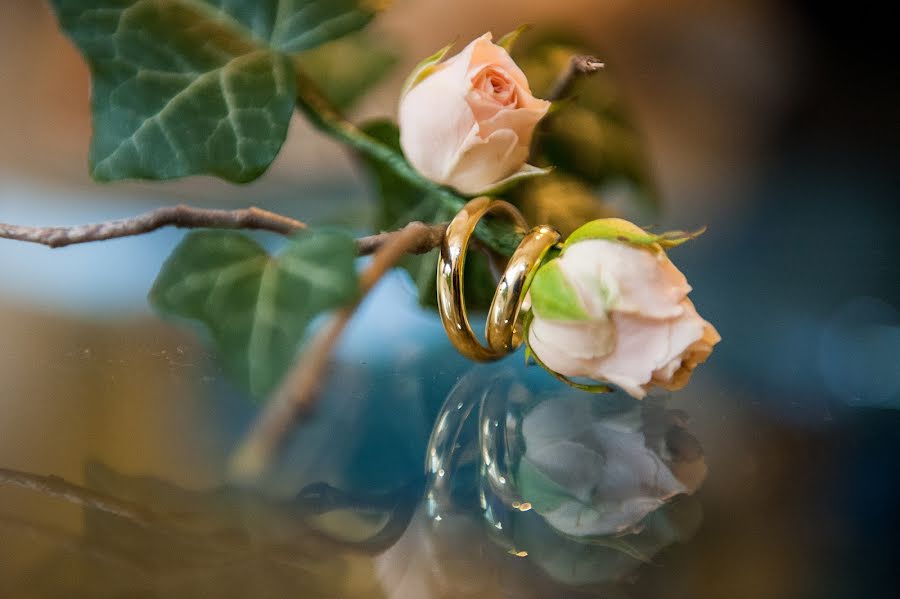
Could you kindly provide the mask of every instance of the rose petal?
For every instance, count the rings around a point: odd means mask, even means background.
[[[611,322],[562,323],[535,318],[529,328],[529,348],[544,365],[558,373],[568,376],[587,376],[594,362],[611,353],[615,345],[615,332]]]
[[[595,314],[603,314],[608,310],[660,319],[676,317],[682,314],[683,308],[681,302],[692,289],[684,276],[665,255],[618,242],[597,239],[581,241],[567,247],[561,258],[561,267],[578,287],[585,305]]]
[[[466,100],[470,87],[464,83],[475,46],[483,37],[471,43],[457,55],[436,66],[435,71],[407,93],[400,102],[398,118],[400,125],[400,143],[406,157],[413,167],[429,179],[442,183],[448,183],[444,178],[448,165],[458,161],[462,143],[466,139],[476,122]],[[440,126],[434,125],[438,118]]]
[[[518,66],[505,49],[492,43],[492,33],[486,33],[469,44],[472,50],[469,57],[468,68],[469,73],[476,72],[486,65],[497,65],[507,72],[518,85],[530,94],[530,88],[527,78],[524,73]]]
[[[528,149],[520,145],[518,135],[510,129],[497,130],[486,138],[481,138],[477,131],[477,124],[470,133],[458,155],[457,160],[449,164],[442,177],[445,182],[465,194],[475,194],[487,183],[495,182],[504,178],[516,170],[527,159]]]
[[[680,356],[653,374],[653,383],[671,391],[677,391],[686,386],[696,366],[706,361],[711,354],[714,346],[721,341],[721,337],[715,328],[708,322],[699,317],[692,302],[686,299],[685,304],[686,313],[693,315],[703,323],[703,333],[700,339],[694,342],[685,349]]]
[[[546,114],[549,109],[549,102],[545,105],[539,105],[533,108],[505,108],[494,112],[492,117],[478,120],[479,134],[483,137],[487,136],[496,131],[503,129],[509,129],[515,131],[519,137],[519,144],[526,147],[530,146],[532,134],[537,124]],[[467,99],[472,106],[473,102],[477,106],[485,101],[481,98],[473,98],[471,94]],[[483,111],[482,107],[476,110]]]
[[[606,380],[621,387],[634,397],[641,398],[646,395],[646,387],[653,378],[654,373],[680,357],[688,347],[703,337],[706,322],[693,310],[685,310],[681,316],[670,320],[658,320],[614,312],[611,317],[616,329],[617,343],[612,353],[594,365],[592,376],[601,380]]]

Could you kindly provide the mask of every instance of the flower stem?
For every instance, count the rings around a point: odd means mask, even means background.
[[[322,93],[316,84],[299,69],[295,67],[298,88],[297,107],[317,129],[368,157],[379,162],[392,171],[406,183],[423,192],[423,196],[432,197],[454,212],[459,211],[468,200],[449,189],[425,178],[416,171],[399,152],[367,134],[345,118]],[[485,220],[476,230],[475,234],[484,244],[505,255],[511,255],[524,235],[502,220]]]

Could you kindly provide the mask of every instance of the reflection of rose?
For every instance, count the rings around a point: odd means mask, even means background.
[[[700,447],[677,418],[669,418],[663,409],[635,409],[598,416],[592,412],[592,403],[580,396],[543,401],[525,417],[522,428],[526,449],[518,467],[517,478],[520,493],[551,526],[565,534],[576,536],[598,536],[622,534],[631,531],[646,516],[677,495],[693,493],[705,477],[706,467]],[[660,437],[655,436],[661,425],[666,428]]]
[[[628,240],[648,238],[648,234],[631,223],[617,219],[606,219],[587,224],[575,231],[566,243],[562,253],[539,269],[531,286],[532,318],[528,333],[528,344],[535,356],[550,370],[569,377],[586,377],[615,384],[634,397],[643,398],[652,385],[675,391],[686,385],[695,367],[705,361],[721,338],[713,326],[700,317],[687,295],[691,289],[684,276],[673,264],[659,245],[651,243],[641,246]]]
[[[399,109],[400,141],[407,159],[424,176],[439,183],[449,185],[466,194],[476,194],[492,187],[520,171],[536,170],[526,164],[532,135],[536,125],[547,113],[550,103],[532,96],[526,77],[504,49],[492,43],[489,33],[473,41],[455,57],[430,67],[430,72],[402,97]]]

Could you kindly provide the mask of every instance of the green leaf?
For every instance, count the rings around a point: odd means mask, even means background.
[[[378,45],[370,35],[361,33],[343,37],[301,54],[295,58],[295,63],[316,82],[323,93],[337,108],[344,109],[350,107],[368,90],[383,80],[384,76],[388,74],[397,61],[395,54]]]
[[[564,246],[567,247],[581,241],[595,239],[617,241],[650,248],[656,250],[678,246],[703,234],[707,228],[703,227],[693,232],[674,231],[656,234],[647,231],[625,220],[616,218],[606,218],[592,221],[583,225],[576,230],[566,239]]]
[[[209,329],[227,368],[254,396],[261,397],[271,392],[291,365],[296,350],[308,325],[318,313],[351,303],[358,295],[358,283],[354,267],[355,241],[345,233],[327,231],[301,232],[277,258],[271,257],[264,249],[246,235],[231,231],[202,231],[189,234],[167,259],[150,293],[150,303],[162,313],[199,321]]]
[[[248,182],[263,173],[277,155],[285,138],[294,107],[296,83],[289,53],[310,49],[364,26],[375,13],[370,0],[143,0],[52,0],[61,26],[82,52],[93,74],[92,105],[94,132],[90,153],[91,176],[102,181],[132,178],[167,179],[196,174],[212,174],[234,182]]]
[[[565,274],[562,270],[558,259],[553,259],[541,266],[535,275],[530,287],[530,293],[532,310],[540,317],[549,320],[572,321],[585,321],[590,320],[590,316],[586,311],[576,291],[569,282]]]

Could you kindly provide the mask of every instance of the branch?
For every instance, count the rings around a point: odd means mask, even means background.
[[[69,482],[57,476],[45,476],[3,468],[0,468],[0,485],[10,485],[38,492],[44,495],[64,500],[70,503],[84,507],[91,508],[123,518],[145,528],[150,528],[156,525],[158,519],[156,513],[134,504],[98,493],[89,489]]]
[[[126,557],[114,548],[97,547],[85,541],[81,535],[73,534],[63,529],[35,522],[12,515],[0,513],[0,528],[10,529],[27,535],[40,541],[52,543],[53,547],[58,548],[77,556],[87,556],[107,563],[130,568],[137,574],[143,576],[147,574],[142,565],[133,560]]]
[[[307,227],[302,222],[255,207],[235,210],[220,210],[196,208],[183,205],[159,208],[134,217],[100,223],[65,227],[35,227],[12,225],[0,223],[0,238],[4,238],[41,244],[56,248],[82,243],[106,240],[148,233],[167,226],[182,228],[208,228],[266,230],[285,235],[289,235]]]
[[[234,210],[216,210],[179,205],[172,207],[163,207],[134,217],[92,224],[63,227],[43,227],[23,226],[0,223],[0,238],[42,244],[54,249],[70,245],[101,241],[149,233],[168,226],[180,228],[202,228],[262,230],[289,236],[307,227],[303,222],[256,207]],[[415,223],[419,232],[417,242],[409,247],[408,253],[425,254],[440,245],[446,228],[446,224],[426,225],[419,227],[423,223]],[[392,230],[357,239],[357,251],[360,256],[373,254],[400,232]]]
[[[265,472],[275,453],[285,440],[298,419],[313,407],[316,393],[324,377],[322,372],[327,369],[333,349],[362,299],[385,273],[391,269],[402,256],[421,247],[424,239],[434,239],[434,228],[415,221],[397,232],[391,233],[381,244],[370,265],[360,276],[361,292],[358,302],[335,313],[330,322],[323,326],[312,340],[295,367],[274,397],[266,406],[230,460],[229,473],[231,479],[240,482],[250,482],[256,480]]]
[[[583,76],[593,74],[604,68],[605,64],[593,56],[585,55],[576,55],[572,57],[566,70],[562,72],[553,85],[548,95],[547,99],[551,101],[557,101],[567,96],[571,91],[577,79]]]
[[[442,242],[447,225],[443,224],[430,225],[417,221],[407,224],[404,228],[394,231],[386,232],[359,238],[356,241],[358,255],[362,256],[374,254],[389,242],[402,234],[412,226],[417,233],[416,239],[407,246],[406,253],[413,254],[425,254],[439,246]]]

